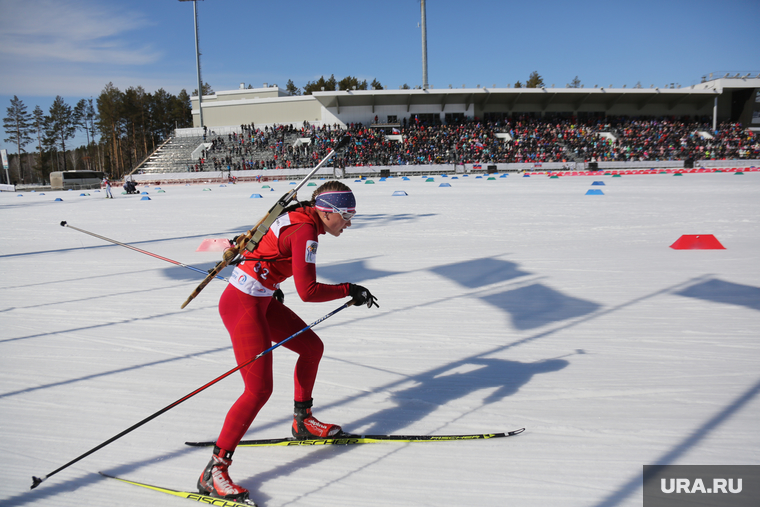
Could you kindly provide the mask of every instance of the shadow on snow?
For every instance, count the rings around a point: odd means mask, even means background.
[[[723,281],[718,279],[713,278],[689,287],[675,293],[678,295],[699,299],[711,302],[741,306],[756,310],[760,310],[760,288],[756,287]]]

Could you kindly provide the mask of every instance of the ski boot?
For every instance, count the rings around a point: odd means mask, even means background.
[[[200,494],[212,497],[225,499],[241,503],[255,507],[255,503],[249,499],[249,491],[233,482],[228,473],[228,469],[232,462],[231,457],[233,453],[219,448],[215,446],[212,458],[207,465],[199,478],[197,486]]]
[[[312,416],[311,408],[314,400],[309,400],[302,402],[295,401],[294,419],[292,429],[292,433],[295,438],[299,440],[312,439],[321,439],[335,437],[342,434],[342,429],[339,425],[322,423]]]

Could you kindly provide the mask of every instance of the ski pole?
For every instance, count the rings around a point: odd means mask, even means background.
[[[254,362],[265,355],[299,335],[346,308],[355,304],[353,299],[327,314],[290,336],[266,349],[253,358],[245,362],[230,370],[199,388],[163,408],[123,431],[93,448],[53,471],[41,477],[32,476],[33,483],[30,489],[34,489],[51,476],[65,469],[86,457],[145,424],[180,404],[230,375]]]
[[[197,272],[203,274],[204,276],[208,274],[207,271],[170,259],[161,256],[138,248],[88,231],[70,225],[65,221],[61,221],[61,226],[70,228],[89,235],[103,240],[153,257]],[[224,281],[228,281],[227,279],[217,275],[214,276],[217,278]]]

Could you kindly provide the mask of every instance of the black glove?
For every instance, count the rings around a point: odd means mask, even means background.
[[[366,305],[370,309],[373,305],[379,307],[377,303],[377,299],[371,294],[369,290],[362,286],[353,284],[349,284],[349,294],[352,298],[355,305],[359,306],[362,305]]]
[[[279,288],[274,291],[274,292],[272,296],[274,299],[281,303],[284,303],[284,293]]]

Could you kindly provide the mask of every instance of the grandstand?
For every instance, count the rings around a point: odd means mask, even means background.
[[[711,165],[710,160],[740,160],[755,165],[760,157],[758,136],[760,129],[760,76],[715,79],[687,88],[605,88],[469,89],[361,90],[318,92],[308,96],[289,96],[276,86],[223,92],[202,98],[205,126],[180,130],[133,171],[145,175],[183,173],[186,179],[201,178],[211,173],[242,177],[299,176],[326,154],[331,139],[347,133],[354,137],[356,145],[333,161],[337,169],[353,174],[373,174],[383,169],[395,172],[462,172],[495,167],[502,171],[535,169],[568,170],[611,167]],[[198,123],[198,100],[193,101],[194,122]]]
[[[197,159],[197,153],[198,149],[203,143],[203,136],[179,136],[175,133],[139,165],[135,171],[152,174],[186,172],[191,161]]]

